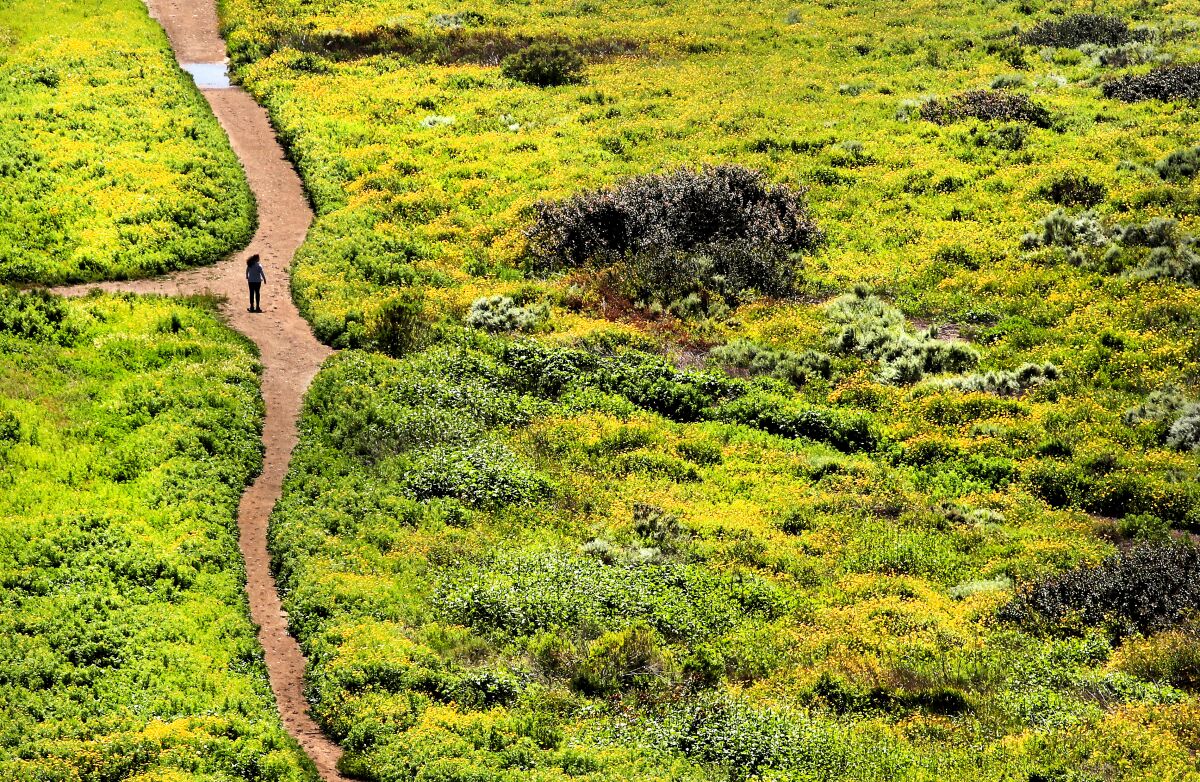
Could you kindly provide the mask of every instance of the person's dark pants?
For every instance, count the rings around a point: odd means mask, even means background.
[[[249,282],[250,310],[257,310],[261,309],[260,302],[260,296],[261,282]]]

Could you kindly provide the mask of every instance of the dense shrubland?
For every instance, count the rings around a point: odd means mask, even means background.
[[[234,519],[240,492],[258,467],[261,408],[252,347],[219,324],[213,313],[193,303],[101,296],[72,302],[0,287],[0,606],[0,776],[4,780],[239,779],[279,782],[316,779],[278,720],[245,601]]]
[[[86,9],[71,4],[48,8],[23,0],[0,7],[0,166],[0,281],[49,283],[144,276],[215,261],[246,243],[253,229],[254,206],[244,175],[209,107],[176,64],[162,32],[137,0],[105,0]]]
[[[1104,98],[1114,68],[1194,61],[1194,40],[1166,33],[1189,22],[1185,9],[1123,6],[1092,22],[1029,4],[812,4],[625,1],[609,5],[481,1],[468,19],[437,3],[231,0],[225,7],[241,78],[268,106],[320,212],[293,279],[297,298],[324,340],[401,357],[343,353],[318,377],[271,540],[293,622],[310,656],[316,715],[348,751],[346,768],[369,779],[1090,778],[1166,778],[1192,773],[1195,713],[1187,651],[1195,626],[1171,621],[1125,637],[1104,622],[1010,621],[1002,607],[1067,573],[1092,572],[1116,552],[1200,528],[1190,366],[1199,298],[1184,272],[1199,203],[1183,150],[1195,144],[1190,108]],[[404,28],[440,41],[569,42],[588,58],[586,81],[545,89],[504,76],[499,58],[425,56],[381,36],[402,13]],[[1179,401],[1143,418],[1123,415],[1172,383]],[[583,43],[631,41],[637,57],[594,58]],[[1018,29],[1062,38],[1022,42]]]

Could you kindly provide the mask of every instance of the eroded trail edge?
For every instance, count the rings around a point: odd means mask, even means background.
[[[257,202],[259,227],[246,252],[259,252],[269,281],[263,288],[264,313],[248,313],[243,253],[216,265],[150,280],[80,285],[56,290],[67,295],[79,295],[93,289],[174,295],[214,293],[225,297],[222,313],[230,325],[252,340],[260,349],[263,368],[262,391],[265,403],[264,441],[265,451],[262,473],[241,497],[238,519],[240,548],[245,561],[250,610],[263,648],[271,686],[284,726],[299,742],[327,782],[346,779],[335,770],[342,749],[325,737],[310,715],[304,693],[305,660],[297,642],[289,633],[267,552],[267,526],[270,513],[281,494],[283,481],[297,438],[297,422],[305,390],[330,351],[316,340],[289,296],[288,272],[294,253],[303,240],[313,217],[295,170],[285,158],[265,111],[243,89],[228,88],[202,90],[240,159]],[[162,24],[181,63],[223,63],[226,47],[219,35],[214,0],[146,0],[152,16]]]

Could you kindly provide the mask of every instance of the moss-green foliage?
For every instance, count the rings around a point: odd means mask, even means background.
[[[240,779],[279,782],[316,779],[277,717],[245,599],[234,517],[241,491],[259,464],[261,409],[253,350],[201,306],[158,299],[98,297],[69,302],[0,288],[0,638],[0,778],[7,780]]]
[[[51,5],[20,0],[0,6],[0,280],[47,283],[145,276],[214,261],[246,243],[254,223],[254,202],[238,163],[208,105],[176,64],[162,31],[137,0],[104,0],[86,5],[75,2]]]

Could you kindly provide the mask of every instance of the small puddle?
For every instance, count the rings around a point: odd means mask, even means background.
[[[222,62],[216,63],[180,63],[180,67],[191,75],[197,87],[202,89],[229,88],[233,86],[230,82],[226,64]]]

